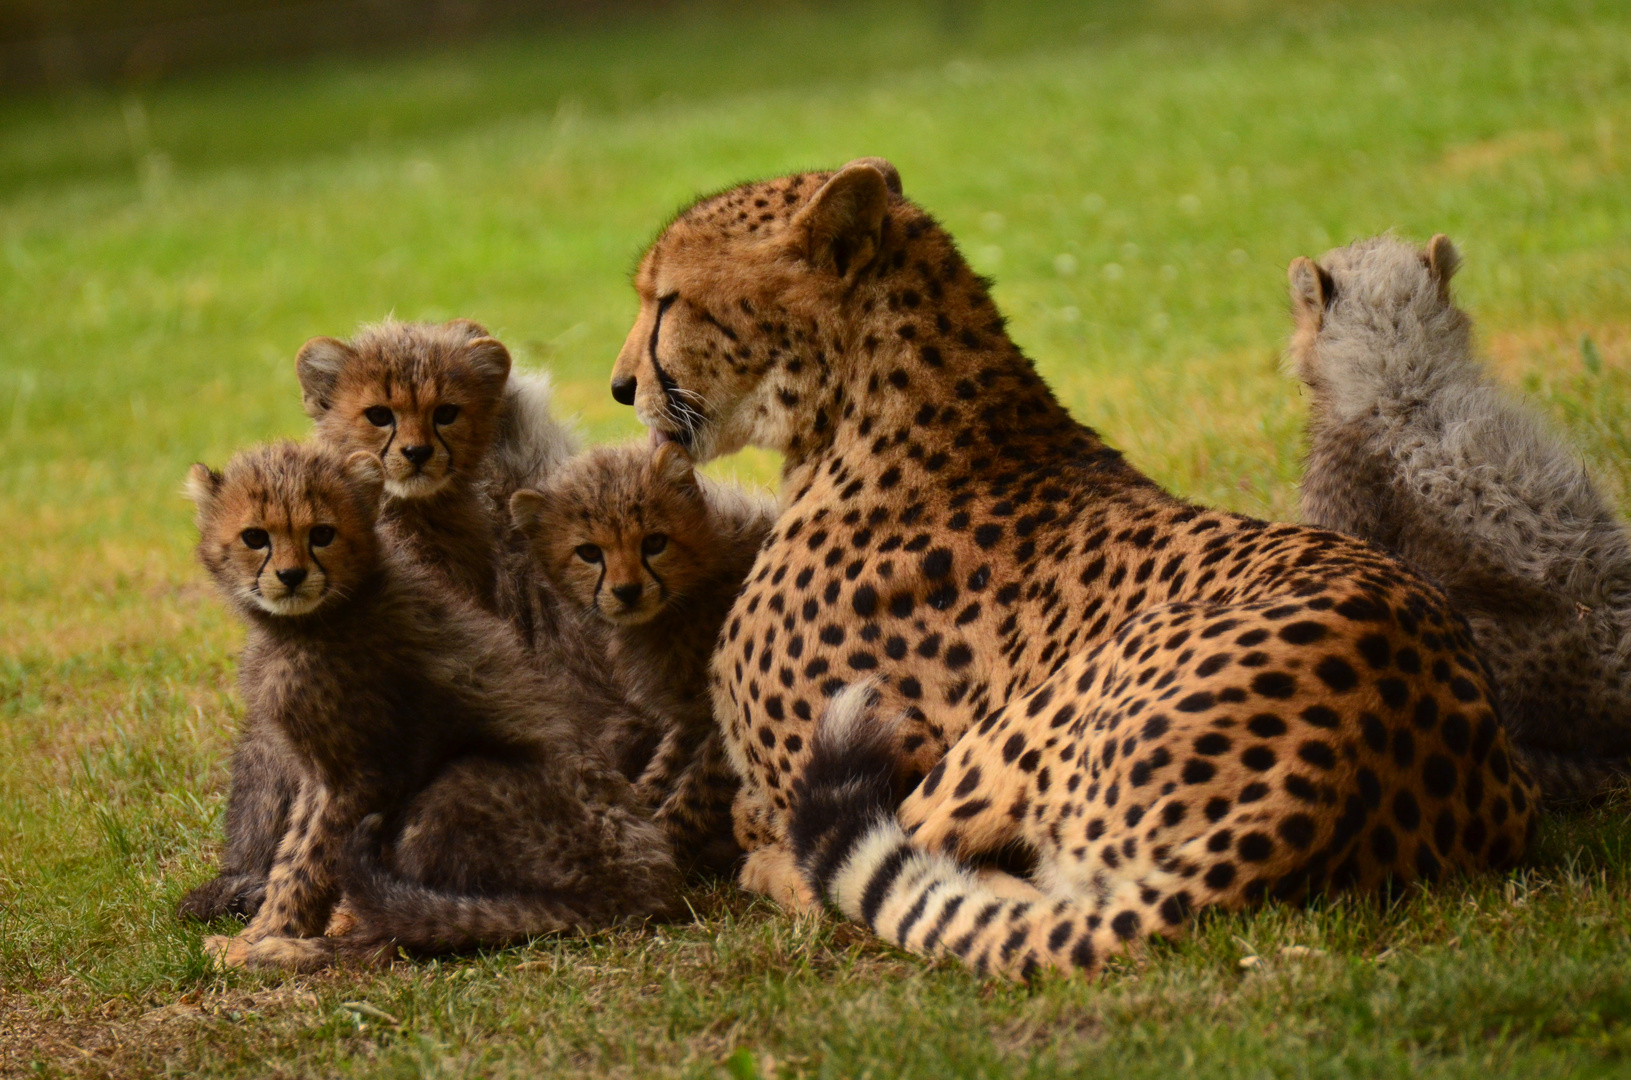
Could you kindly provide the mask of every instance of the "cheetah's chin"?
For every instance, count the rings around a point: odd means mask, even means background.
[[[309,614],[322,604],[328,593],[327,584],[323,583],[314,590],[304,590],[275,598],[268,597],[263,594],[256,594],[255,599],[258,605],[269,614],[287,617]]]
[[[452,477],[449,473],[437,478],[432,478],[421,473],[417,473],[401,479],[387,478],[384,485],[386,493],[394,498],[406,500],[422,499],[432,496],[444,488]]]

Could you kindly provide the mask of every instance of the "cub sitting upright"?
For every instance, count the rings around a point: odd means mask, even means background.
[[[1311,394],[1302,511],[1309,523],[1374,540],[1437,580],[1469,621],[1493,677],[1505,721],[1547,798],[1563,801],[1588,797],[1631,764],[1631,539],[1575,453],[1491,381],[1473,356],[1469,319],[1451,302],[1450,281],[1460,257],[1442,234],[1421,249],[1384,235],[1289,266],[1296,329],[1289,358]]]
[[[317,337],[303,346],[296,360],[305,409],[315,422],[315,437],[344,454],[363,450],[380,458],[386,483],[379,528],[388,542],[443,575],[466,595],[490,610],[500,610],[500,545],[508,526],[507,498],[515,488],[538,483],[574,450],[571,436],[547,413],[548,382],[539,376],[511,381],[511,358],[505,347],[476,322],[461,319],[438,325],[389,321],[365,328],[349,342]]]
[[[638,770],[637,797],[655,808],[681,859],[722,871],[740,854],[731,831],[730,807],[737,785],[714,724],[708,686],[708,661],[733,600],[776,516],[774,501],[697,476],[686,452],[672,441],[653,448],[645,444],[595,448],[561,467],[541,492],[521,490],[510,501],[516,523],[529,535],[536,563],[564,597],[609,626],[609,652],[620,684],[657,722],[628,731],[608,725],[602,742],[631,775]]]
[[[440,325],[387,321],[363,329],[349,342],[321,336],[305,343],[295,361],[306,410],[315,421],[317,438],[342,453],[365,451],[377,455],[387,478],[380,527],[386,542],[423,566],[473,603],[513,618],[527,637],[574,637],[575,627],[548,618],[549,612],[519,589],[510,568],[516,556],[507,542],[509,493],[540,482],[575,450],[573,436],[550,414],[548,376],[513,373],[508,350],[475,322],[460,319]],[[233,751],[231,789],[225,816],[226,845],[219,875],[181,900],[180,914],[207,920],[227,914],[251,916],[257,911],[294,788],[276,744],[246,725]],[[590,650],[568,639],[560,645],[575,660]],[[580,662],[575,669],[592,682],[594,673]],[[548,620],[549,633],[535,625]]]
[[[333,945],[320,935],[343,889],[358,922],[340,947],[365,950],[392,943],[423,951],[459,949],[662,914],[673,905],[678,881],[665,837],[633,803],[626,782],[577,744],[582,715],[607,710],[571,678],[550,679],[536,670],[510,626],[450,592],[421,566],[376,539],[375,520],[382,478],[376,457],[362,452],[345,459],[322,447],[282,444],[238,455],[221,474],[195,465],[188,484],[198,509],[199,557],[249,630],[239,674],[248,714],[256,729],[276,736],[295,769],[296,793],[259,910],[241,936],[207,943],[226,962],[310,966],[329,958]],[[348,843],[354,851],[349,868],[340,859]]]

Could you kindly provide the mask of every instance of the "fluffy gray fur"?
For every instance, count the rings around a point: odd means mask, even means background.
[[[1505,721],[1551,800],[1588,798],[1625,766],[1631,751],[1631,549],[1627,533],[1578,456],[1530,410],[1497,387],[1474,356],[1469,318],[1450,301],[1450,280],[1460,260],[1447,238],[1437,235],[1423,250],[1387,235],[1291,264],[1289,273],[1296,328],[1289,360],[1311,395],[1301,507],[1306,521],[1374,541],[1400,555],[1438,581],[1469,620],[1494,677]]]

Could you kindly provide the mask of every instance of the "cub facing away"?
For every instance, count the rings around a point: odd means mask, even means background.
[[[1308,522],[1375,541],[1439,581],[1466,617],[1491,669],[1505,722],[1549,799],[1587,798],[1631,761],[1631,539],[1575,453],[1534,414],[1496,386],[1473,355],[1470,319],[1451,302],[1450,280],[1461,260],[1442,234],[1421,249],[1387,235],[1291,264],[1289,272],[1296,327],[1289,358],[1310,392],[1307,457],[1300,501]]]
[[[195,465],[188,483],[197,507],[200,559],[249,631],[240,666],[240,684],[251,725],[277,746],[296,788],[259,910],[238,938],[213,938],[206,944],[227,963],[313,967],[340,950],[371,953],[391,943],[420,951],[453,950],[668,913],[678,881],[665,837],[632,802],[627,783],[578,744],[579,716],[611,705],[586,699],[582,686],[538,672],[510,626],[462,598],[375,534],[383,478],[376,456],[285,443],[238,455],[221,474]],[[318,938],[343,893],[357,921],[341,939]]]
[[[714,724],[708,686],[708,661],[734,599],[776,517],[774,501],[698,476],[687,453],[673,442],[653,448],[644,443],[595,448],[561,467],[541,491],[519,491],[510,502],[516,522],[529,536],[536,565],[569,603],[606,624],[608,652],[620,684],[654,721],[635,730],[603,729],[604,746],[621,759],[626,773],[637,774],[636,795],[653,808],[681,858],[710,869],[725,869],[739,853],[730,825],[730,806],[738,786]]]
[[[551,414],[548,376],[512,372],[509,352],[478,323],[461,319],[438,325],[390,320],[363,328],[349,341],[315,337],[300,350],[296,364],[306,410],[314,420],[317,439],[342,453],[365,451],[378,457],[387,482],[378,526],[387,543],[422,565],[472,602],[524,622],[530,640],[538,606],[514,588],[514,575],[503,572],[514,557],[506,544],[508,494],[520,486],[537,483],[575,450],[573,436]],[[294,777],[281,768],[277,747],[250,726],[243,730],[233,752],[231,790],[225,816],[226,843],[219,876],[184,897],[179,913],[206,920],[229,914],[249,917],[257,910],[294,791]]]

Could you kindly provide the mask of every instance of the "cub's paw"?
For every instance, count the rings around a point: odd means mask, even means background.
[[[250,944],[242,936],[210,935],[203,938],[203,949],[217,969],[224,970],[248,966],[250,957]]]
[[[324,937],[333,938],[342,937],[352,932],[358,924],[358,916],[348,900],[343,898],[333,909],[324,932]]]

